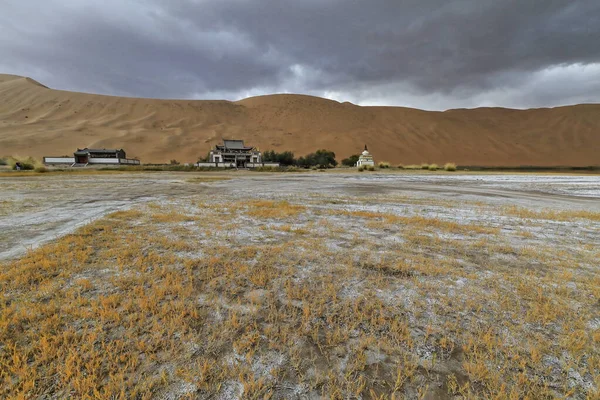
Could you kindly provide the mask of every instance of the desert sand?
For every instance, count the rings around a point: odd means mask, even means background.
[[[454,162],[461,165],[502,166],[579,166],[600,165],[600,104],[585,104],[553,108],[521,110],[498,108],[459,109],[437,112],[400,107],[365,107],[304,95],[283,94],[254,97],[238,101],[166,100],[116,97],[64,91],[51,89],[29,78],[12,75],[0,75],[0,155],[14,155],[39,157],[69,155],[76,147],[125,148],[129,157],[139,157],[144,163],[163,163],[175,158],[182,162],[192,162],[205,155],[213,145],[225,138],[242,139],[262,150],[292,151],[299,156],[323,147],[335,151],[338,160],[361,151],[366,143],[377,160],[405,164]]]

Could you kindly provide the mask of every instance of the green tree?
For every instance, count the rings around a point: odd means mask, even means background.
[[[285,151],[281,153],[278,153],[272,150],[268,150],[263,153],[262,157],[265,162],[277,162],[283,166],[288,166],[296,164],[296,159],[294,157],[294,153],[289,151]]]
[[[303,157],[300,157],[297,161],[298,166],[306,167],[317,166],[321,168],[330,168],[334,167],[338,164],[335,158],[335,152],[324,149],[318,149],[315,153],[311,153]]]
[[[294,164],[296,160],[295,160],[293,152],[287,151],[277,154],[277,160],[281,165],[286,166],[294,165]]]
[[[353,155],[352,155],[347,158],[346,158],[341,161],[342,165],[352,167],[356,165],[359,159],[359,155],[357,154]]]

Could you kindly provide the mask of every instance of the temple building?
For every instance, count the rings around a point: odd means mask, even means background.
[[[67,164],[76,167],[82,167],[90,165],[140,165],[140,161],[136,159],[128,159],[126,156],[126,152],[122,149],[92,149],[86,148],[82,149],[78,149],[74,152],[73,157],[44,157],[43,162],[47,165],[54,165]]]
[[[360,155],[356,166],[358,167],[365,166],[375,166],[374,158],[373,157],[369,152],[367,148],[367,145],[365,145],[364,150],[361,155]]]
[[[210,153],[208,162],[217,163],[234,164],[232,166],[244,168],[249,164],[257,164],[262,162],[262,154],[254,147],[245,146],[243,140],[223,140],[223,145],[216,145],[214,149]]]
[[[243,140],[223,140],[223,145],[217,145],[210,152],[208,158],[208,162],[198,162],[195,166],[202,167],[244,168],[252,168],[265,166],[274,167],[279,166],[279,163],[263,162],[262,154],[257,148],[245,145]]]

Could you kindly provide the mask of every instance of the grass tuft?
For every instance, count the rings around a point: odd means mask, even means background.
[[[457,167],[455,163],[446,163],[444,166],[444,170],[447,171],[456,171],[457,169]]]

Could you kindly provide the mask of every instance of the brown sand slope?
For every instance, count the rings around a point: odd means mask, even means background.
[[[0,155],[57,156],[71,154],[76,147],[121,147],[144,162],[167,162],[171,159],[187,162],[195,161],[223,138],[240,138],[261,149],[290,150],[300,155],[323,147],[335,151],[339,159],[360,152],[366,142],[377,160],[408,164],[424,162],[444,163],[452,161],[462,165],[502,165],[579,166],[600,165],[600,105],[581,105],[544,109],[517,110],[498,108],[463,109],[435,112],[399,107],[364,107],[303,95],[275,95],[250,98],[236,102],[215,101],[162,100],[116,97],[52,90],[31,79],[12,75],[0,75]]]

